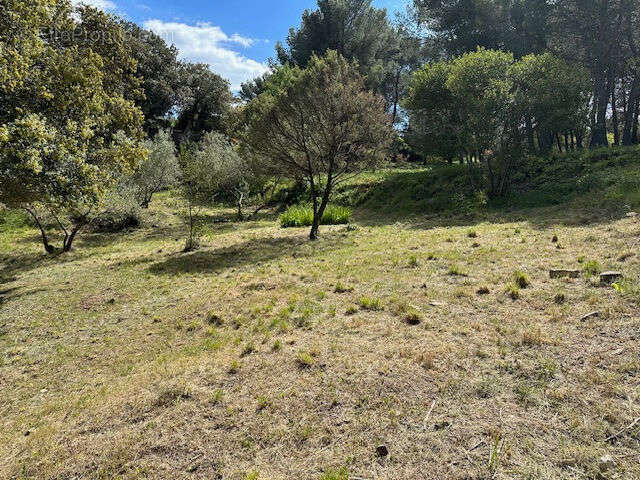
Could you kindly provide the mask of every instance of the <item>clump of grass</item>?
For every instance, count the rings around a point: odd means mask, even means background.
[[[457,264],[454,264],[450,266],[448,271],[448,275],[455,276],[467,276],[467,273],[462,270]]]
[[[358,302],[361,309],[369,311],[380,311],[384,310],[381,300],[377,298],[365,297],[361,297]]]
[[[407,324],[412,325],[419,325],[424,319],[424,315],[414,307],[409,307],[405,313],[403,319]]]
[[[482,286],[477,290],[477,294],[480,295],[486,295],[490,294],[490,289],[486,286]]]
[[[591,260],[584,263],[583,268],[586,274],[591,276],[595,276],[600,274],[602,271],[602,267],[600,263],[595,260]]]
[[[561,293],[557,293],[554,298],[554,302],[559,305],[564,303],[566,300],[566,296],[564,293],[560,292]]]
[[[216,313],[212,311],[211,311],[207,313],[207,322],[212,325],[218,326],[222,326],[224,323],[224,321],[222,317]]]
[[[542,333],[540,328],[533,330],[528,330],[522,333],[522,337],[521,344],[527,346],[539,346],[544,343]]]
[[[337,470],[330,469],[323,473],[319,478],[319,480],[349,480],[349,475],[348,471],[346,467],[342,467]]]
[[[345,285],[341,282],[337,282],[335,286],[334,291],[336,293],[348,293],[353,291],[355,287]]]
[[[257,407],[258,411],[261,411],[271,406],[272,402],[270,398],[265,395],[259,395],[257,401],[258,406]]]
[[[474,230],[469,230],[471,231],[467,232],[467,237],[470,238],[477,238],[478,235],[476,231]]]
[[[255,345],[251,342],[244,347],[241,353],[241,356],[246,356],[251,354],[255,352],[257,350],[256,349]]]
[[[416,362],[426,370],[431,370],[435,368],[436,353],[432,351],[426,351],[424,352],[420,352],[415,355]]]
[[[513,283],[507,285],[505,289],[505,292],[512,300],[516,300],[520,298],[520,289],[517,284]]]
[[[517,286],[522,289],[526,289],[530,286],[530,282],[529,278],[524,272],[520,271],[515,271],[514,274],[514,281]]]
[[[310,353],[306,351],[299,351],[296,355],[296,362],[299,367],[305,369],[310,368],[314,365],[315,361],[314,356]]]
[[[232,374],[236,374],[239,370],[240,369],[240,365],[238,361],[237,360],[233,360],[228,370],[228,373]]]
[[[408,262],[408,266],[411,268],[415,268],[419,266],[419,262],[418,259],[416,255],[411,255],[409,258]]]
[[[280,223],[283,228],[311,226],[313,222],[313,210],[311,206],[307,205],[295,205],[288,208],[280,217]],[[351,209],[342,206],[328,205],[323,215],[320,223],[323,225],[331,225],[348,224],[352,215]]]
[[[221,402],[223,398],[223,391],[220,389],[218,389],[213,395],[211,399],[211,403],[214,405],[221,403]]]
[[[350,305],[347,309],[345,313],[347,315],[352,315],[356,314],[359,310],[357,306],[353,305]]]

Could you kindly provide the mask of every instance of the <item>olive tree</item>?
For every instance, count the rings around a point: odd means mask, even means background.
[[[159,131],[152,140],[145,141],[145,147],[148,151],[148,157],[140,165],[131,180],[135,189],[138,202],[141,207],[148,208],[154,194],[167,188],[175,184],[180,174],[180,170],[176,154],[175,144],[167,131]]]
[[[268,160],[269,166],[274,173],[298,180],[304,180],[309,184],[313,209],[313,222],[309,238],[315,240],[318,235],[319,224],[335,186],[349,176],[376,165],[383,159],[392,137],[391,119],[385,111],[384,99],[367,90],[356,65],[332,50],[323,57],[313,56],[304,70],[297,67],[285,67],[268,79],[265,91],[248,104],[248,126],[245,132],[245,142],[252,153]]]
[[[185,251],[193,250],[197,245],[197,225],[196,221],[201,207],[211,205],[218,200],[233,198],[238,206],[239,216],[242,216],[242,202],[246,195],[251,174],[247,164],[234,149],[229,139],[220,133],[210,132],[205,134],[198,144],[190,148],[185,145],[181,151],[180,159],[182,174],[181,192],[187,203],[187,216],[188,236]]]

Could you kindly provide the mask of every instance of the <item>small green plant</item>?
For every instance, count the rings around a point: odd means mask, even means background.
[[[419,266],[419,262],[417,257],[416,255],[412,255],[409,257],[408,264],[409,268],[415,268]]]
[[[215,405],[221,403],[221,402],[223,398],[223,391],[220,389],[218,389],[213,395],[211,401],[212,404]]]
[[[359,310],[357,306],[353,305],[350,305],[347,309],[345,313],[347,315],[352,315],[356,314]]]
[[[272,351],[276,352],[281,350],[282,348],[282,342],[279,340],[275,340],[272,347]]]
[[[270,398],[265,395],[259,395],[257,401],[257,407],[258,411],[261,411],[271,406],[272,402]]]
[[[424,315],[414,307],[407,308],[407,310],[403,318],[406,323],[410,325],[419,325],[424,319]]]
[[[381,300],[377,298],[365,297],[361,297],[358,302],[361,309],[369,311],[380,311],[384,310]]]
[[[254,470],[248,472],[243,476],[243,480],[258,480],[259,478],[259,472]]]
[[[240,366],[239,362],[237,360],[233,360],[229,368],[228,373],[232,374],[236,374],[239,370]]]
[[[305,351],[299,351],[296,356],[296,362],[300,368],[308,368],[312,367],[315,362],[314,357],[309,352]]]
[[[288,208],[280,217],[280,223],[282,228],[311,226],[313,222],[313,210],[311,206],[307,205],[295,205]],[[331,225],[348,224],[352,215],[351,209],[342,206],[328,205],[321,219],[321,225]]]
[[[507,285],[505,289],[505,292],[512,300],[516,300],[520,298],[520,289],[517,284],[513,283]]]
[[[467,235],[468,238],[477,238],[478,235],[476,231],[474,230],[472,230],[468,232]]]
[[[524,272],[520,271],[515,271],[514,274],[514,281],[517,286],[522,289],[527,289],[530,285],[530,281],[528,277]]]
[[[467,276],[467,273],[462,270],[457,264],[454,264],[450,266],[448,271],[448,275],[455,276]]]
[[[349,475],[348,471],[346,467],[342,467],[336,470],[330,469],[323,473],[319,478],[319,480],[349,480]]]
[[[241,356],[246,356],[251,354],[255,352],[257,350],[256,349],[255,345],[251,342],[244,347],[241,353]]]
[[[334,291],[336,293],[346,293],[351,292],[355,289],[351,286],[348,286],[341,283],[342,282],[337,282],[335,286]]]
[[[500,433],[496,433],[490,446],[488,466],[489,471],[491,475],[495,475],[500,467],[505,448],[505,443],[502,438]]]
[[[594,276],[599,275],[602,271],[602,267],[600,263],[598,261],[594,260],[590,260],[590,261],[585,262],[583,266],[583,269],[587,275]]]

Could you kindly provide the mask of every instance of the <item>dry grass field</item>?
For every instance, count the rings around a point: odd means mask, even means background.
[[[316,479],[320,480],[501,479],[640,479],[640,220],[623,214],[612,216],[576,203],[466,221],[428,216],[392,217],[357,209],[354,226],[322,227],[320,241],[309,243],[306,229],[280,229],[273,215],[245,223],[213,223],[214,217],[228,212],[211,211],[202,249],[183,254],[184,229],[162,197],[154,203],[143,227],[126,234],[84,234],[72,253],[56,258],[44,258],[35,230],[24,228],[0,233],[0,479]],[[597,274],[600,269],[622,271],[626,279],[615,288],[598,286]],[[549,278],[551,268],[580,269],[579,279]]]

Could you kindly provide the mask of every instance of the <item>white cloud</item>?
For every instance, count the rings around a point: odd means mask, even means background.
[[[241,83],[260,75],[268,69],[264,64],[244,56],[233,49],[234,46],[247,48],[254,44],[254,39],[244,37],[238,34],[228,35],[219,27],[208,23],[197,23],[193,25],[175,22],[166,22],[155,18],[144,22],[144,28],[152,31],[163,38],[167,43],[173,44],[179,49],[181,58],[188,61],[208,64],[211,70],[229,80],[233,90],[239,89]]]

